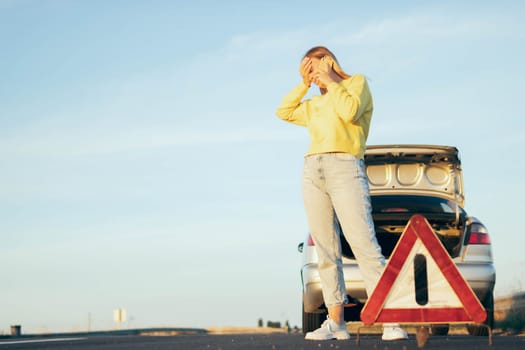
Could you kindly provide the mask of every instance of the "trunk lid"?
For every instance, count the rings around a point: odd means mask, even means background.
[[[370,186],[370,195],[419,195],[443,198],[456,202],[460,207],[464,209],[464,192],[460,158],[457,148],[450,146],[422,145],[383,145],[379,146],[368,146],[365,155],[366,170]]]

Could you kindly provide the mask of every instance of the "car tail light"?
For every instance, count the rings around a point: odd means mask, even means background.
[[[310,233],[308,236],[307,243],[308,246],[315,246],[315,242],[314,242],[312,237]]]
[[[490,237],[487,230],[483,225],[476,223],[472,225],[470,234],[468,242],[468,244],[473,244],[486,245],[491,243],[490,241]]]

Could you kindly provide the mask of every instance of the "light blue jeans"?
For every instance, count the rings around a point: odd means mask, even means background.
[[[343,272],[341,246],[340,238],[334,224],[338,218],[341,225],[342,231],[354,254],[365,283],[367,294],[370,296],[385,266],[385,260],[382,254],[376,238],[371,212],[371,206],[368,181],[363,160],[346,153],[324,153],[305,157],[303,173],[303,196],[310,234],[312,235],[318,257],[318,265],[325,305],[329,307],[340,305],[347,303],[345,282]]]

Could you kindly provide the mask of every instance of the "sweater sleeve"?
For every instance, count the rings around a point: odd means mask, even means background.
[[[277,109],[276,114],[280,119],[284,120],[297,125],[303,126],[307,126],[307,119],[308,100],[301,102],[302,99],[306,94],[308,90],[308,86],[303,83],[300,83],[295,87],[287,94],[285,95]]]
[[[328,92],[338,115],[344,122],[356,123],[369,105],[371,101],[371,97],[365,77],[362,75],[355,75],[350,84],[346,83],[344,81],[337,83],[335,82],[331,83],[327,86]]]

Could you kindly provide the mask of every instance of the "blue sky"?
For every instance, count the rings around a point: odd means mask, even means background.
[[[259,318],[301,325],[300,255],[295,248],[307,232],[300,187],[302,157],[308,145],[307,130],[278,120],[274,112],[282,96],[299,81],[298,64],[304,51],[321,43],[332,49],[347,72],[367,75],[376,105],[368,144],[414,143],[455,145],[461,150],[468,212],[486,223],[492,238],[497,271],[497,296],[522,289],[525,279],[519,224],[524,193],[522,152],[525,148],[523,94],[525,43],[524,7],[519,1],[333,2],[284,1],[136,1],[0,0],[0,265],[2,269],[0,332],[18,323],[28,332],[114,328],[112,311],[120,306],[128,310],[129,327],[170,326],[255,326]]]

